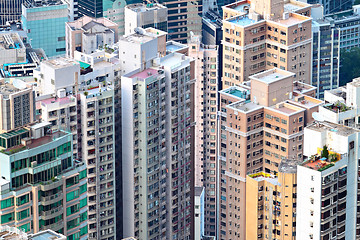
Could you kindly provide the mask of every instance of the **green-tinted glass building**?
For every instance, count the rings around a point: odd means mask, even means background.
[[[59,0],[53,1],[42,4],[31,2],[24,3],[22,7],[22,15],[21,17],[23,24],[24,29],[27,33],[28,38],[33,48],[42,48],[45,52],[48,57],[52,57],[57,55],[61,55],[65,54],[66,49],[65,48],[65,23],[68,22],[68,5]]]

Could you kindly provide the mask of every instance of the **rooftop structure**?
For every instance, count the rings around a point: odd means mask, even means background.
[[[125,35],[129,34],[134,33],[134,29],[138,27],[144,28],[151,27],[167,32],[168,20],[168,9],[161,4],[153,3],[147,3],[149,4],[141,3],[137,3],[133,4],[125,5]]]
[[[114,44],[118,41],[118,33],[119,29],[117,24],[105,18],[95,18],[84,16],[75,21],[66,23],[66,56],[73,58],[74,56],[74,52],[77,51],[88,54],[94,53],[97,49],[103,49]]]

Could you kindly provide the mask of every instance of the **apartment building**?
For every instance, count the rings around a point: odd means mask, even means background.
[[[298,81],[310,84],[311,70],[311,46],[312,42],[311,25],[311,18],[301,14],[289,11],[289,6],[285,7],[286,3],[282,0],[261,0],[256,1],[241,1],[224,6],[223,27],[223,89],[240,84],[248,79],[248,77],[259,72],[277,67],[283,70],[294,72],[294,81]]]
[[[31,123],[35,121],[35,94],[33,90],[25,85],[17,85],[18,81],[15,79],[10,79],[9,82],[4,79],[0,80],[0,109],[3,109],[0,113],[0,132],[6,132],[20,127],[26,124]]]
[[[86,200],[87,192],[86,184],[87,180],[85,165],[72,160],[72,134],[61,131],[49,132],[49,123],[44,122],[38,124],[1,134],[2,141],[11,144],[2,145],[1,160],[1,190],[1,224],[13,226],[30,233],[36,233],[43,230],[50,229],[68,236],[76,236],[80,239],[87,239],[87,204]]]
[[[112,88],[107,86],[99,86],[80,93],[81,123],[81,133],[82,139],[81,144],[82,158],[87,166],[88,178],[88,196],[89,218],[89,239],[104,239],[108,240],[115,239],[116,214],[115,203],[115,158],[114,154],[115,150],[114,121],[114,92]]]
[[[138,239],[189,239],[191,234],[192,214],[192,176],[193,152],[191,144],[192,132],[191,123],[193,122],[191,98],[191,87],[194,77],[194,60],[179,53],[171,53],[166,56],[155,60],[153,67],[136,70],[122,76],[121,82],[122,102],[122,142],[129,142],[122,150],[123,166],[123,185],[124,237],[134,236]]]
[[[78,148],[80,147],[78,144],[78,123],[77,100],[75,96],[65,96],[64,91],[60,91],[56,97],[39,100],[37,102],[37,109],[39,112],[40,117],[43,121],[51,123],[50,129],[53,131],[61,130],[71,132],[73,139],[73,155],[74,159],[79,159],[78,154]]]
[[[118,45],[119,47],[119,55],[121,71],[122,75],[133,71],[139,68],[143,70],[152,66],[152,60],[159,56],[166,56],[166,43],[167,33],[163,31],[152,28],[143,29],[141,28],[137,28],[135,33],[121,37],[120,37]]]
[[[203,45],[200,41],[200,36],[192,36],[188,44],[189,48],[188,52],[188,56],[195,59],[195,69],[196,79],[194,87],[194,98],[195,134],[195,167],[194,171],[195,175],[195,186],[200,187],[205,187],[205,228],[205,235],[212,236],[216,236],[216,174],[217,170],[216,151],[216,143],[217,127],[216,118],[218,98],[217,94],[218,88],[218,47],[215,45]]]
[[[202,1],[189,1],[191,0],[182,1],[162,0],[157,2],[168,8],[168,40],[178,41],[185,44],[190,37],[190,32],[192,32],[196,35],[201,35],[202,23]],[[150,2],[155,2],[154,0]]]
[[[310,96],[314,96],[316,88],[300,82],[293,83],[293,73],[279,69],[272,69],[250,76],[251,82],[238,87],[236,86],[220,91],[219,130],[219,163],[220,173],[218,185],[219,191],[219,236],[224,239],[246,239],[246,206],[247,175],[263,173],[267,176],[277,176],[279,172],[279,166],[282,160],[287,159],[298,161],[302,160],[303,142],[303,131],[305,126],[313,121],[312,112],[316,112],[323,102]],[[285,234],[285,231],[280,231],[280,234]]]
[[[302,164],[298,166],[297,193],[299,197],[297,201],[296,232],[297,238],[304,239],[355,239],[359,238],[359,214],[357,205],[359,201],[358,190],[358,152],[359,130],[325,121],[323,122],[316,122],[312,124],[305,129],[304,140],[304,154],[308,157]]]
[[[289,160],[284,160],[280,162],[278,176],[261,172],[255,174],[251,174],[246,177],[246,239],[272,239],[276,238],[285,239],[296,239],[296,192],[297,180],[296,167],[299,161]]]
[[[107,50],[107,47],[115,44],[118,40],[118,33],[119,29],[117,24],[105,18],[95,18],[84,16],[72,22],[68,22],[65,24],[66,30],[66,56],[70,58],[74,58],[74,52],[76,51],[81,52],[86,54],[90,54],[95,52],[99,49],[103,49]]]
[[[153,3],[148,4],[140,3],[135,3],[137,4],[132,4],[125,6],[125,35],[130,35],[128,34],[134,33],[134,29],[138,27],[146,29],[146,28],[151,27],[162,31],[167,32],[167,28],[168,22],[167,18],[168,16],[168,9],[161,4]]]

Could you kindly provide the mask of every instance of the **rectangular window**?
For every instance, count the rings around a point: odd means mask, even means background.
[[[22,196],[21,196],[17,198],[16,203],[17,206],[20,206],[24,204],[29,202],[29,194],[27,194]]]
[[[79,180],[80,180],[86,177],[87,175],[87,170],[86,169],[82,171],[79,173]]]
[[[15,215],[17,215],[17,221],[19,221],[26,218],[30,216],[30,209],[25,209],[27,210],[24,210],[20,212],[19,212]]]
[[[87,191],[87,183],[84,184],[79,187],[80,194],[81,194]]]
[[[14,205],[14,198],[11,198],[3,200],[1,202],[1,209],[4,209],[10,207]]]
[[[66,194],[66,200],[67,202],[79,197],[79,190],[75,190],[75,191],[70,192]]]
[[[80,210],[79,205],[80,204],[77,204],[73,205],[67,208],[66,211],[67,216],[71,215],[79,211]]]
[[[80,202],[80,208],[82,208],[86,206],[87,206],[87,198],[83,198],[85,199],[81,199]]]
[[[5,214],[1,216],[1,224],[5,224],[15,220],[14,217],[14,212],[6,214]]]

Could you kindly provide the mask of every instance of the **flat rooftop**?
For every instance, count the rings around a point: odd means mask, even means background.
[[[284,11],[293,12],[297,10],[305,8],[310,6],[312,5],[303,2],[297,1],[288,1],[290,2],[285,2],[284,7]]]
[[[255,74],[249,77],[252,80],[256,80],[269,84],[286,78],[294,76],[294,73],[285,70],[277,69],[279,68],[274,68],[269,70]]]
[[[276,185],[280,186],[280,184],[275,176],[272,175],[267,173],[261,172],[257,173],[248,175],[250,177],[259,182],[262,181],[266,181],[272,184],[272,185]]]
[[[299,112],[305,111],[304,109],[291,104],[289,104],[285,102],[282,102],[268,108],[273,109],[281,112],[282,113],[287,114],[285,115],[290,115],[294,113]]]
[[[319,122],[317,121],[307,126],[308,129],[320,132],[327,131],[333,132],[339,135],[344,136],[349,136],[354,133],[358,132],[360,131],[353,128],[347,127],[343,125],[333,123],[325,121],[323,122]]]
[[[239,102],[238,102],[230,104],[229,106],[239,111],[246,112],[262,109],[263,107],[263,106],[256,104],[252,102],[248,102],[243,101]]]
[[[301,162],[302,161],[296,161],[298,160],[285,159],[287,160],[283,160],[280,162],[279,169],[278,167],[279,172],[286,173],[296,173],[297,171],[297,164],[298,166]]]
[[[66,237],[63,235],[55,232],[51,230],[47,230],[34,234],[32,234],[29,239],[34,240],[66,240]]]
[[[171,68],[175,68],[181,65],[184,60],[188,59],[190,58],[183,55],[184,54],[176,53],[176,52],[165,56],[165,57],[160,58],[160,65]]]
[[[310,108],[321,105],[325,102],[323,101],[309,96],[298,94],[295,92],[292,94],[296,97],[292,99],[287,100],[289,101],[287,102],[293,103],[296,105],[303,106],[307,108]]]
[[[40,100],[42,106],[43,104],[43,106],[50,105],[55,103],[59,103],[61,105],[67,104],[72,102],[76,104],[76,99],[74,97],[70,96],[65,96],[67,97],[59,98],[49,98],[44,100]]]
[[[174,52],[188,48],[188,46],[184,44],[179,43],[174,41],[168,41],[166,44],[166,51],[171,53]]]
[[[8,50],[15,49],[25,48],[25,47],[18,33],[1,33],[0,36],[0,50],[4,50],[4,49]]]
[[[288,18],[286,19],[269,20],[286,26],[290,26],[302,23],[307,20],[311,21],[311,19],[312,18],[308,17],[295,13],[290,13]]]
[[[125,7],[135,12],[139,12],[154,11],[160,9],[167,9],[163,5],[154,3],[145,4],[141,3],[136,3],[134,4],[130,4]]]
[[[257,22],[256,20],[253,20],[248,17],[248,15],[244,15],[246,14],[238,16],[237,16],[226,20],[229,22],[235,24],[239,26],[245,26],[253,24]]]
[[[11,95],[18,92],[25,90],[25,88],[19,88],[10,83],[0,81],[0,94],[6,99]]]
[[[44,7],[59,5],[66,4],[63,1],[59,0],[47,0],[37,1],[31,0],[29,1],[24,1],[24,6],[27,8]]]
[[[56,69],[67,67],[75,65],[79,65],[78,61],[68,58],[58,57],[60,58],[57,58],[49,60],[42,62],[42,63],[52,67]]]
[[[130,78],[134,78],[145,79],[149,77],[155,77],[159,75],[158,71],[157,69],[149,68],[150,69],[146,69],[140,72],[134,74],[130,76]]]

